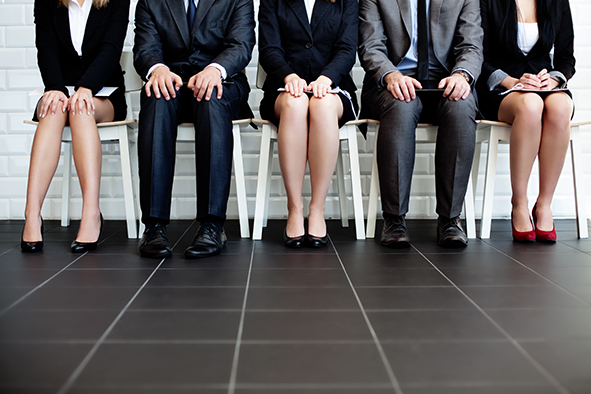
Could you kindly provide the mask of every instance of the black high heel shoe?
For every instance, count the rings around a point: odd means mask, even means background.
[[[305,234],[302,235],[297,237],[291,237],[287,236],[286,229],[284,231],[284,243],[286,247],[291,248],[302,248],[304,244]]]
[[[323,248],[327,246],[328,242],[328,233],[326,233],[325,236],[321,237],[315,236],[308,234],[306,236],[304,242],[305,246],[311,248]]]
[[[71,245],[71,249],[72,253],[83,253],[89,251],[95,250],[97,248],[98,242],[102,233],[104,221],[101,212],[100,217],[100,229],[98,239],[94,242],[81,242],[74,240]]]
[[[21,248],[22,252],[27,253],[34,253],[39,252],[43,250],[43,240],[39,241],[28,242],[23,240],[24,229],[23,228],[23,232],[21,235]],[[41,217],[41,233],[43,237],[44,228],[43,224],[43,220]]]

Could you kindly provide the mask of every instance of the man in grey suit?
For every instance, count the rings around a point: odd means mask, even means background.
[[[408,211],[409,198],[415,154],[415,129],[418,122],[439,124],[435,156],[435,172],[438,222],[437,235],[439,245],[450,247],[467,246],[467,239],[459,218],[468,182],[474,152],[477,105],[471,89],[480,72],[483,57],[482,50],[483,32],[480,23],[479,0],[360,0],[360,21],[359,56],[366,73],[362,94],[362,116],[380,120],[377,155],[384,220],[384,226],[380,240],[382,245],[398,248],[410,246],[410,242],[405,223],[405,215]]]
[[[194,123],[196,136],[195,148],[197,181],[197,219],[201,224],[191,246],[185,250],[185,258],[199,258],[220,254],[226,243],[226,236],[223,228],[230,185],[233,140],[232,131],[232,119],[253,117],[247,103],[249,87],[246,77],[241,71],[249,63],[255,42],[253,0],[138,0],[135,21],[134,63],[138,72],[147,82],[141,94],[141,109],[139,119],[139,165],[142,221],[147,225],[138,250],[143,257],[162,258],[172,255],[166,235],[166,226],[170,220],[171,198],[176,152],[177,124],[184,122]]]

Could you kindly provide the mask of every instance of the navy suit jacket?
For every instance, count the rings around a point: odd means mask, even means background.
[[[226,69],[228,77],[238,73],[249,64],[255,42],[255,29],[253,0],[199,0],[192,32],[189,31],[184,0],[139,0],[136,8],[135,27],[134,64],[140,76],[146,78],[148,71],[154,64],[161,63],[165,64],[175,73],[181,76],[185,82],[193,75],[201,71],[211,63],[218,63]]]
[[[88,18],[82,45],[82,56],[79,56],[73,46],[70,33],[68,8],[57,4],[58,0],[35,0],[34,11],[36,30],[36,45],[38,53],[38,63],[45,87],[45,91],[56,90],[62,91],[68,96],[67,86],[83,87],[91,89],[94,95],[105,86],[119,87],[124,88],[123,72],[119,63],[128,24],[130,0],[112,0],[105,6],[100,9],[92,7]]]
[[[261,0],[259,14],[259,61],[268,75],[262,90],[273,91],[284,86],[284,78],[293,72],[310,83],[322,75],[331,79],[336,86],[353,93],[356,88],[349,74],[355,62],[358,36],[358,0],[337,0],[333,3],[327,0],[316,0],[310,24],[303,0]]]

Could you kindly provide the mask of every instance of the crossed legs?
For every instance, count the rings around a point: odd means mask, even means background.
[[[552,214],[550,205],[562,170],[570,138],[570,130],[569,126],[573,108],[572,99],[563,92],[549,94],[545,99],[534,93],[512,93],[502,101],[499,110],[499,120],[512,124],[510,144],[510,168],[512,192],[512,210],[514,227],[518,231],[528,231],[532,229],[529,215],[527,193],[527,187],[532,168],[537,156],[539,164],[539,194],[537,200],[537,225],[540,230],[549,231],[553,228]]]
[[[340,98],[335,95],[330,94],[320,99],[303,95],[299,97],[294,97],[284,92],[277,99],[275,105],[275,111],[280,121],[278,131],[278,146],[280,166],[287,194],[288,206],[288,219],[286,231],[288,237],[297,237],[304,234],[302,190],[304,177],[307,163],[309,164],[312,196],[309,208],[308,233],[314,236],[321,237],[326,234],[326,225],[324,219],[325,202],[337,159],[339,145],[339,132],[338,121],[343,113],[343,107]]]
[[[102,152],[96,123],[114,120],[114,109],[109,100],[94,98],[96,110],[94,114],[63,112],[60,103],[55,114],[48,113],[46,117],[40,119],[34,138],[31,155],[27,191],[25,214],[26,223],[23,232],[23,240],[29,242],[42,240],[41,230],[41,208],[59,161],[62,135],[64,128],[68,122],[72,133],[73,155],[80,183],[83,199],[82,219],[76,240],[80,242],[93,242],[98,239],[100,228],[100,219],[99,198]]]

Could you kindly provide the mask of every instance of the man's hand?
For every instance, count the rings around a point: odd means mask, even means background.
[[[176,74],[170,71],[167,67],[160,66],[153,70],[148,81],[145,86],[145,89],[147,97],[151,97],[151,90],[152,88],[156,97],[158,100],[162,95],[167,101],[176,97],[176,91],[178,91],[183,84],[182,79]]]
[[[192,90],[197,101],[201,101],[205,95],[206,102],[210,100],[214,88],[217,88],[217,99],[221,99],[223,92],[221,76],[221,72],[216,68],[212,66],[209,66],[200,72],[192,76],[189,81],[187,87]]]
[[[297,74],[293,73],[288,75],[284,78],[285,86],[285,91],[290,94],[294,97],[300,97],[305,90],[309,90],[310,88],[305,80],[300,78]]]
[[[69,100],[69,107],[73,116],[78,112],[81,116],[85,111],[88,116],[94,114],[95,108],[92,92],[89,88],[79,87],[77,91],[73,94]]]
[[[326,96],[331,89],[332,80],[326,76],[320,75],[316,80],[310,83],[309,87],[312,91],[315,98],[322,98]]]
[[[45,118],[49,110],[55,116],[59,102],[62,104],[62,112],[68,111],[68,104],[69,102],[67,96],[61,91],[48,91],[43,94],[38,107],[38,119]]]
[[[416,98],[416,94],[415,89],[421,89],[422,87],[419,81],[413,78],[406,76],[399,72],[395,71],[387,74],[384,78],[388,91],[390,91],[395,98],[402,101],[410,102],[411,100]]]
[[[438,88],[441,89],[445,88],[442,96],[447,97],[451,100],[457,101],[460,99],[464,100],[469,96],[471,89],[469,84],[463,76],[457,73],[455,73],[450,76],[441,80],[438,85]]]

